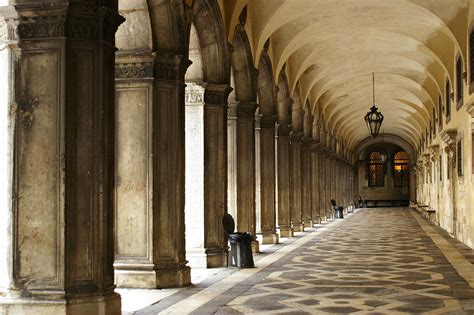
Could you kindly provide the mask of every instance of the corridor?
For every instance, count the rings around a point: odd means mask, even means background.
[[[429,224],[414,210],[407,208],[361,209],[341,220],[328,222],[277,245],[273,245],[255,257],[257,269],[224,269],[197,285],[186,288],[136,313],[141,314],[246,314],[250,313],[267,314],[349,313],[356,314],[398,314],[415,313],[444,314],[451,311],[457,314],[474,314],[474,251],[451,238],[439,228]]]

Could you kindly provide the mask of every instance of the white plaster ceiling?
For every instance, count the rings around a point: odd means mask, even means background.
[[[248,21],[246,27],[252,46],[256,65],[266,40],[270,39],[270,50],[276,79],[284,64],[292,92],[300,82],[302,103],[309,99],[315,113],[324,119],[328,129],[352,148],[369,136],[363,117],[372,105],[372,71],[376,78],[376,103],[385,117],[382,129],[386,134],[392,134],[408,139],[415,147],[428,124],[433,106],[437,107],[438,95],[444,96],[444,83],[448,76],[453,84],[456,55],[465,51],[469,1],[465,0],[248,0]],[[235,7],[241,7],[243,1],[231,1]]]

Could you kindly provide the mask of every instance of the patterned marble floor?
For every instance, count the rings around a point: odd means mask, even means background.
[[[256,258],[256,269],[225,269],[196,286],[182,290],[136,313],[141,314],[247,314],[251,313],[268,314],[474,314],[474,278],[473,251],[459,244],[437,228],[429,224],[413,210],[406,208],[383,208],[379,209],[364,209],[341,220],[326,223],[299,235],[282,245],[275,245]]]

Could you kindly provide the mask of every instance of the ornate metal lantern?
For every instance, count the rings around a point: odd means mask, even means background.
[[[370,110],[365,116],[364,118],[366,122],[368,129],[374,139],[379,133],[384,117],[378,110],[378,109],[375,105],[375,85],[374,72],[373,74],[373,105]]]

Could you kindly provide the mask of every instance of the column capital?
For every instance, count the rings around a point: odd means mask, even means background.
[[[285,124],[277,124],[277,131],[276,133],[278,137],[289,137],[291,132],[289,125]]]
[[[260,128],[263,129],[270,129],[275,128],[276,119],[274,115],[262,115],[260,118]]]
[[[237,107],[237,118],[242,119],[255,119],[255,112],[258,106],[257,102],[251,101],[239,101]]]
[[[228,102],[228,97],[232,90],[229,84],[223,83],[208,83],[205,87],[204,97],[204,101],[206,105],[214,105],[227,106]]]
[[[301,132],[293,131],[292,133],[291,131],[290,137],[291,143],[302,143],[303,137],[303,133]]]
[[[188,58],[183,55],[179,55],[166,53],[157,52],[155,60],[154,71],[154,75],[155,79],[159,80],[168,81],[184,81],[184,76],[187,69],[192,63]]]
[[[320,150],[321,146],[320,143],[314,140],[312,140],[310,146],[310,150],[313,152],[320,152]]]
[[[6,18],[6,22],[17,24],[16,30],[11,29],[8,35],[11,40],[48,39],[55,38],[69,38],[85,40],[102,41],[111,44],[115,44],[115,34],[118,28],[125,20],[116,10],[104,6],[76,3],[51,3],[47,6],[35,3],[30,3],[26,4],[19,4],[15,6],[17,17],[12,14]]]

